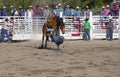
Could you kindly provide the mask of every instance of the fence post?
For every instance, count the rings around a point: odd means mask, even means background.
[[[93,20],[92,11],[90,11],[90,15],[89,19],[91,27],[90,32],[91,41],[93,38]]]

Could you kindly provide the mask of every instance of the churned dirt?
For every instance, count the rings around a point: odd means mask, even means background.
[[[120,77],[120,40],[106,41],[108,40],[94,40],[88,41],[78,40],[74,40],[70,41],[66,40],[61,46],[62,50],[62,52],[58,52],[56,49],[56,45],[53,43],[49,43],[49,49],[38,49],[41,43],[41,41],[27,41],[8,43],[0,43],[0,77]]]

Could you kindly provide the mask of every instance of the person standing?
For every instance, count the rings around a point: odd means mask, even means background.
[[[58,16],[60,16],[58,8],[58,7],[57,5],[53,11],[53,13],[57,15]]]
[[[101,21],[104,20],[105,16],[106,18],[106,13],[104,5],[101,9],[100,15]]]
[[[39,5],[36,5],[34,11],[33,9],[34,13],[34,17],[35,19],[39,19],[42,14],[41,15],[42,12],[40,8],[39,9]]]
[[[45,19],[46,21],[47,19],[51,14],[50,9],[49,11],[49,6],[46,6],[43,12],[43,15]]]
[[[61,4],[58,4],[58,6],[59,16],[62,17],[64,12],[63,10],[63,6],[62,8]]]
[[[29,22],[27,26],[25,26],[26,31],[31,31],[32,30],[32,26],[30,26],[34,24],[32,23],[34,15],[33,7],[30,5],[26,12],[27,20]]]
[[[1,11],[1,16],[7,16],[6,9],[6,7],[4,5]]]
[[[108,16],[110,16],[108,15],[112,12],[110,12],[110,8],[109,5],[107,5],[105,11],[105,15]]]
[[[107,28],[107,34],[106,32],[107,37],[108,38],[106,39],[111,41],[113,38],[113,33],[114,25],[112,20],[112,16],[111,18],[110,16],[108,24],[106,28]]]
[[[31,4],[27,10],[27,15],[29,19],[32,19],[34,16],[33,6],[32,8]]]
[[[72,6],[70,7],[71,15],[71,16],[75,16],[76,11],[74,10]]]
[[[91,17],[90,16],[90,10],[88,6],[87,5],[84,11],[84,16],[87,18]]]
[[[14,16],[14,14],[15,10],[13,6],[11,4],[10,9],[10,16]]]
[[[88,22],[89,18],[87,18],[86,17],[85,22],[83,26],[84,33],[83,34],[83,40],[87,41],[88,40],[89,42],[90,38],[90,30],[91,26],[89,20]]]
[[[70,7],[69,5],[66,5],[65,12],[65,16],[71,16],[71,12]]]
[[[6,17],[4,25],[2,26],[1,35],[1,42],[2,44],[4,42],[5,34],[7,38],[8,43],[9,42],[11,42],[11,40],[9,36],[8,27],[11,25],[14,25],[10,23],[8,19]]]
[[[114,16],[118,16],[119,14],[118,15],[119,7],[119,6],[115,0],[112,4],[112,8],[111,6],[112,10],[112,15]]]
[[[79,6],[76,7],[75,16],[76,16],[78,21],[80,20],[81,12],[80,8],[79,7]]]
[[[20,7],[19,5],[18,15],[20,16],[24,16],[25,15],[24,10],[21,5]]]

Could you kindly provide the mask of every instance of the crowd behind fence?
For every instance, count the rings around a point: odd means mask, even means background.
[[[41,40],[42,34],[42,27],[45,21],[46,23],[46,21],[43,16],[43,19],[42,17],[38,19],[35,19],[31,18],[31,19],[26,16],[4,16],[4,19],[1,15],[0,20],[0,29],[3,24],[5,19],[6,18],[10,18],[8,19],[13,18],[14,20],[14,26],[8,30],[12,31],[13,35],[13,40],[29,40],[35,38],[33,39],[37,39]],[[64,16],[61,18],[63,18],[65,25],[65,29],[66,33],[62,35],[67,39],[82,39],[83,37],[82,38],[83,32],[83,30],[82,25],[83,27],[85,17],[83,16],[80,17],[80,22],[76,20],[74,20],[74,16]],[[92,13],[90,16],[90,20],[89,20],[91,24],[92,28],[91,26],[91,31],[90,33],[91,39],[101,39],[106,38],[106,29],[103,27],[106,25],[101,25],[101,21],[100,16],[92,16]],[[113,18],[113,21],[116,26],[113,33],[113,38],[120,38],[120,26],[118,25],[120,25],[119,21],[120,23],[120,18],[119,16],[115,16],[111,18]],[[104,19],[104,23],[108,21]]]

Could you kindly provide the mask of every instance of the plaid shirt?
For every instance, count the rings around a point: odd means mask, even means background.
[[[114,25],[112,21],[109,21],[108,26],[108,28],[114,29]]]

